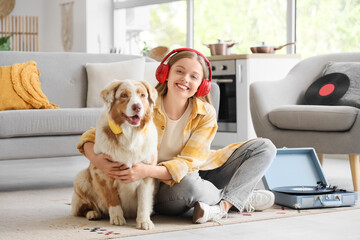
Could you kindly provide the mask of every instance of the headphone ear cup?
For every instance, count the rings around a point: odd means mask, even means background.
[[[197,92],[196,96],[199,97],[204,97],[209,94],[209,93],[211,89],[211,82],[205,79],[204,79],[200,85]]]
[[[169,70],[169,66],[165,64],[160,64],[157,69],[156,72],[156,78],[160,83],[164,83],[165,82],[168,75]]]

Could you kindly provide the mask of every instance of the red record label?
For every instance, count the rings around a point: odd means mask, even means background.
[[[331,105],[336,103],[347,91],[349,87],[350,83],[350,79],[346,74],[340,73],[332,73],[323,76],[318,79],[313,83],[309,87],[305,93],[305,103],[313,105]]]
[[[335,85],[333,84],[328,84],[324,85],[324,86],[320,88],[319,93],[320,96],[326,96],[331,94],[335,89]]]

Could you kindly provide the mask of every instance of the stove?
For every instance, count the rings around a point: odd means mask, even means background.
[[[218,115],[218,131],[223,132],[237,132],[236,119],[236,68],[234,60],[224,60],[222,61],[214,61],[211,63],[212,67],[213,81],[217,83],[220,89],[220,103]]]

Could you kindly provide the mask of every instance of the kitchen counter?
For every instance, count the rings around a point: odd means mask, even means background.
[[[252,54],[237,54],[225,55],[207,56],[208,60],[212,61],[221,60],[228,60],[243,59],[260,58],[264,59],[271,58],[277,58],[275,59],[284,58],[295,58],[300,59],[302,55],[298,54],[264,54],[258,53],[254,54],[250,53]]]

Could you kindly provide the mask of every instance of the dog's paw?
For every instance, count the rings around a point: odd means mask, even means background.
[[[101,218],[101,216],[98,212],[94,211],[88,211],[86,214],[86,218],[89,220],[97,220]]]
[[[122,216],[111,216],[110,219],[110,224],[115,225],[122,226],[120,225],[125,225],[126,223],[126,221],[124,217]]]
[[[137,227],[137,229],[150,230],[154,228],[154,225],[152,221],[150,220],[146,220],[148,221],[137,221],[136,229]]]

